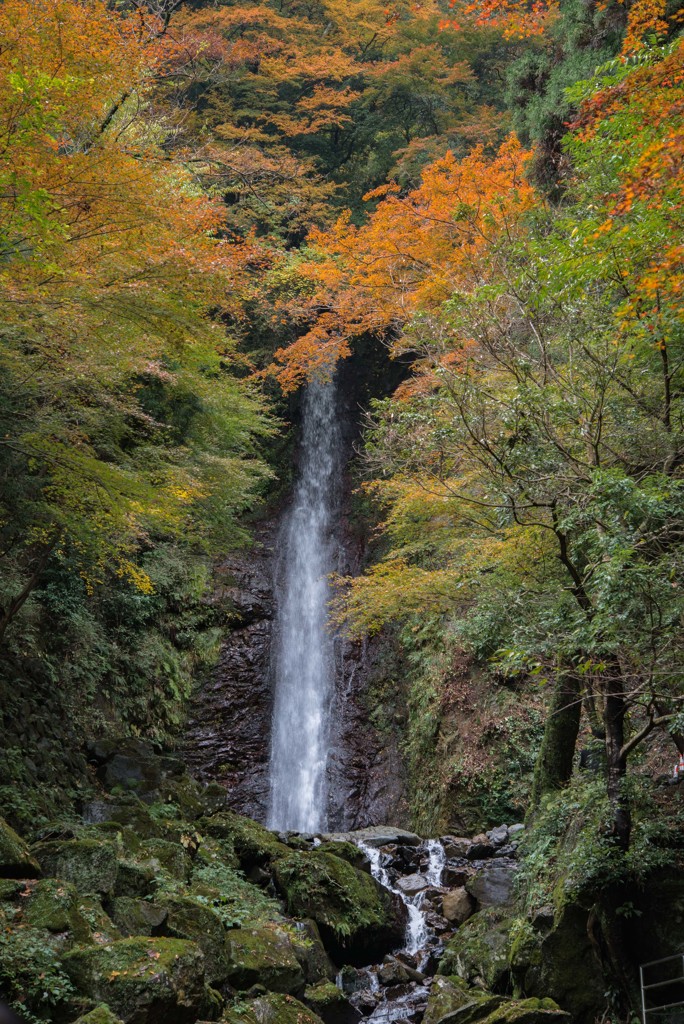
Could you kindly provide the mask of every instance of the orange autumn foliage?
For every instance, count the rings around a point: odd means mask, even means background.
[[[522,228],[525,216],[535,205],[535,191],[523,175],[530,154],[512,134],[490,159],[479,146],[460,162],[451,151],[424,170],[421,185],[404,196],[395,185],[378,189],[366,198],[381,202],[363,227],[352,225],[349,214],[344,214],[330,230],[312,232],[312,258],[299,269],[311,288],[307,298],[289,312],[310,329],[290,347],[278,351],[273,369],[285,391],[298,386],[302,379],[334,363],[335,358],[349,354],[349,338],[368,332],[383,337],[398,337],[404,324],[416,313],[437,310],[454,292],[467,291],[482,281],[496,241],[505,236],[510,242]]]
[[[20,0],[9,0],[0,7],[0,128],[3,140],[0,209],[0,241],[4,255],[1,270],[3,318],[27,323],[41,307],[69,310],[73,325],[102,319],[115,301],[139,304],[147,294],[164,306],[181,284],[202,300],[221,301],[226,295],[226,275],[239,271],[245,254],[216,236],[223,222],[222,207],[202,194],[180,164],[171,164],[158,144],[160,129],[147,125],[140,115],[151,79],[168,58],[167,44],[151,23],[136,12],[126,18],[111,11],[105,0],[87,0],[76,5],[68,0],[38,0],[30,6]]]

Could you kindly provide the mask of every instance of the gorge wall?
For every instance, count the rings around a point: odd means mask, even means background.
[[[219,596],[234,608],[234,618],[222,642],[219,660],[214,670],[201,683],[191,705],[184,747],[190,769],[204,781],[218,781],[226,787],[231,808],[264,823],[267,818],[269,798],[269,772],[275,680],[273,649],[278,581],[282,566],[282,524],[292,501],[291,496],[255,529],[252,549],[228,556],[217,569]],[[336,634],[333,645],[334,689],[330,711],[329,759],[327,768],[328,826],[336,831],[358,828],[381,821],[399,825],[408,824],[409,813],[401,748],[403,714],[399,711],[378,723],[371,717],[370,694],[395,666],[381,638],[359,643]],[[353,360],[338,373],[338,437],[342,449],[340,491],[330,545],[334,553],[334,571],[342,576],[359,574],[366,551],[366,534],[356,528],[352,506],[354,445],[363,402],[373,390],[372,375]]]

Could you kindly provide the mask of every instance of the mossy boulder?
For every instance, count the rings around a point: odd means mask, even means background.
[[[225,1011],[221,1019],[226,1024],[322,1024],[321,1019],[311,1010],[290,995],[268,993],[246,1004],[241,1002]]]
[[[509,987],[510,971],[511,927],[513,922],[503,909],[498,907],[489,907],[475,914],[461,926],[447,944],[437,972],[443,976],[451,975],[462,979],[468,985],[494,992],[506,992]]]
[[[71,932],[75,943],[87,943],[90,938],[90,929],[86,920],[80,913],[78,906],[79,898],[74,885],[54,879],[45,879],[32,886],[23,893],[21,902],[23,920],[27,925],[55,933]]]
[[[336,963],[366,964],[380,959],[384,954],[400,945],[404,935],[406,911],[401,901],[382,889],[371,875],[357,869],[346,861],[332,854],[316,851],[291,853],[274,861],[274,878],[277,888],[286,900],[288,912],[293,916],[313,919],[319,928],[324,945]]]
[[[198,946],[191,942],[168,938],[132,938],[117,941],[105,946],[77,948],[66,955],[62,961],[64,969],[78,992],[94,1001],[106,1003],[125,1024],[189,1024],[205,1012],[209,998],[204,981],[204,957]]]
[[[148,864],[153,867],[157,876],[166,875],[176,880],[185,882],[189,879],[192,867],[190,858],[181,844],[158,838],[143,841],[137,859],[144,864]]]
[[[114,890],[114,897],[145,897],[154,893],[157,887],[157,879],[161,873],[158,864],[150,860],[146,861],[124,859],[119,861]]]
[[[269,864],[277,857],[286,855],[290,852],[287,846],[278,839],[277,835],[260,824],[242,816],[227,811],[207,818],[203,818],[196,822],[196,827],[202,835],[230,841],[242,871],[248,872],[255,867],[262,867]]]
[[[572,1019],[569,1013],[563,1012],[551,998],[540,999],[532,998],[520,1000],[507,1000],[482,1019],[482,1024],[571,1024]]]
[[[219,985],[226,981],[234,967],[229,958],[226,942],[226,931],[220,917],[210,908],[189,897],[167,897],[163,899],[162,906],[166,913],[159,933],[170,937],[195,941],[204,954],[207,981],[212,985]]]
[[[228,932],[226,945],[230,962],[229,981],[234,988],[244,991],[259,983],[272,992],[300,994],[305,988],[304,973],[296,955],[291,936],[281,925],[274,923],[250,927],[244,927]]]
[[[506,1002],[503,996],[496,996],[478,989],[469,988],[465,981],[457,976],[437,976],[433,982],[424,1018],[424,1024],[438,1024],[443,1021],[449,1021],[449,1024],[465,1024],[482,1019]]]
[[[38,862],[31,854],[28,846],[24,841],[8,824],[4,818],[0,818],[0,877],[7,878],[29,878],[40,877],[41,869]]]
[[[461,978],[438,976],[434,980],[424,1018],[424,1024],[489,1024],[563,1024],[569,1024],[570,1016],[563,1012],[553,1000],[532,998],[521,1000],[511,999],[467,987]]]
[[[80,894],[109,894],[113,892],[118,872],[117,847],[111,842],[103,842],[92,839],[73,839],[42,842],[35,845],[32,849],[32,853],[40,865],[43,874],[73,883]]]
[[[347,861],[354,866],[362,870],[369,870],[369,864],[367,856],[358,846],[351,842],[345,841],[331,841],[320,844],[315,850],[319,853],[330,853]]]
[[[122,1024],[121,1020],[114,1014],[106,1004],[100,1004],[88,1013],[78,1018],[75,1024]]]
[[[336,972],[335,968],[323,945],[318,928],[315,922],[310,920],[296,922],[292,941],[295,954],[303,969],[306,981],[310,985],[325,981],[331,981],[335,978]]]
[[[353,1007],[347,998],[334,982],[326,981],[306,988],[304,995],[304,1001],[309,1008],[327,1024],[356,1024],[361,1018],[361,1013]]]
[[[5,912],[6,920],[14,928],[31,929],[43,935],[42,941],[58,951],[65,951],[76,945],[95,943],[102,944],[122,937],[96,898],[80,896],[73,885],[56,879],[18,882],[14,893],[6,892]]]
[[[589,936],[588,923],[589,913],[579,905],[568,903],[556,914],[552,924],[537,931],[526,929],[527,940],[522,949],[513,948],[513,960],[515,976],[524,992],[531,996],[552,998],[577,1021],[590,1023],[595,1019],[597,1007],[605,1005],[606,982]]]
[[[150,901],[131,897],[122,896],[114,898],[108,905],[109,914],[112,920],[124,937],[159,935],[167,915],[166,908]]]
[[[85,811],[91,820],[100,825],[111,822],[130,829],[133,833],[141,839],[159,837],[163,837],[165,830],[163,824],[151,814],[150,808],[135,796],[130,796],[117,800],[103,800],[95,801],[85,807]]]

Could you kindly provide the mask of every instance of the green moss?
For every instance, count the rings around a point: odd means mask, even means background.
[[[100,1004],[99,1006],[83,1016],[79,1017],[75,1024],[121,1024],[121,1022],[105,1004]]]
[[[316,849],[316,853],[329,853],[346,861],[356,867],[362,867],[365,861],[365,856],[355,844],[347,841],[335,841],[320,844]]]
[[[32,850],[44,874],[73,883],[81,894],[99,893],[106,894],[113,892],[117,876],[117,848],[112,842],[102,842],[92,839],[75,839],[64,841],[60,840],[37,843]]]
[[[237,1002],[225,1011],[222,1020],[226,1024],[322,1024],[320,1018],[313,1012],[292,996],[269,993],[250,1002]]]
[[[241,867],[246,871],[255,866],[262,866],[269,863],[276,857],[286,855],[289,851],[287,846],[278,840],[277,836],[263,826],[249,819],[233,813],[224,811],[220,814],[197,821],[197,829],[204,835],[230,841],[232,845]]]
[[[195,941],[204,954],[207,980],[211,985],[219,985],[226,981],[231,972],[231,968],[226,945],[226,932],[220,916],[208,907],[191,898],[178,896],[162,898],[161,905],[166,913],[163,928],[164,934],[177,938]]]
[[[448,942],[437,972],[443,976],[454,975],[471,985],[492,991],[505,991],[508,985],[510,970],[509,962],[511,942],[511,929],[513,922],[504,909],[491,907],[478,912],[462,925]]]
[[[228,933],[227,944],[230,961],[229,979],[234,988],[245,991],[256,984],[261,984],[271,991],[286,993],[301,993],[305,986],[304,973],[296,955],[290,934],[281,926],[276,924],[267,924],[254,927],[244,927]]]
[[[191,882],[187,889],[187,894],[215,910],[227,927],[235,927],[250,921],[268,921],[283,919],[279,904],[256,886],[246,881],[231,863],[224,858],[224,840],[220,848],[209,849],[203,844],[194,866]]]
[[[329,853],[316,851],[308,853],[291,852],[274,863],[274,876],[277,887],[286,900],[288,912],[296,917],[313,919],[319,927],[324,944],[336,962],[370,963],[400,942],[403,935],[403,923],[388,893],[381,889],[370,875],[355,868],[346,861]]]
[[[150,864],[154,869],[157,876],[167,873],[171,878],[181,881],[186,881],[190,878],[191,865],[190,858],[180,844],[157,838],[144,840],[137,858],[143,863]]]
[[[7,823],[4,818],[0,818],[0,877],[11,877],[28,878],[40,875],[40,869],[36,860],[31,856],[28,846],[24,841]]]
[[[195,943],[169,938],[152,939],[130,938],[99,947],[77,948],[64,957],[63,966],[72,983],[79,993],[97,1002],[106,1002],[113,1012],[128,1021],[161,1020],[166,1015],[177,1024],[186,1024],[199,1018],[209,999],[204,984],[204,957]]]

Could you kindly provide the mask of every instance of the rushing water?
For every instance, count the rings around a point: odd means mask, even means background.
[[[410,897],[400,889],[393,886],[389,874],[383,865],[381,851],[363,842],[359,842],[358,846],[369,858],[372,876],[385,888],[399,896],[407,909],[408,917],[405,939],[405,952],[414,955],[421,953],[428,941],[430,936],[425,913],[423,909],[424,893],[420,892]],[[430,886],[440,886],[446,857],[442,843],[438,840],[427,840],[425,848],[429,858],[425,874],[426,883]]]
[[[333,639],[327,627],[328,575],[332,569],[335,549],[332,531],[338,499],[338,483],[341,466],[341,450],[334,384],[311,383],[304,398],[300,467],[291,509],[284,520],[280,536],[280,563],[278,575],[276,623],[273,656],[275,691],[271,748],[269,828],[312,833],[326,829],[327,805],[326,769],[329,751],[329,720],[334,682]]]

